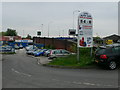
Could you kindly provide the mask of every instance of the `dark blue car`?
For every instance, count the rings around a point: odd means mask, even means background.
[[[0,46],[0,52],[14,52],[15,50],[10,46]]]
[[[43,50],[36,51],[34,54],[34,56],[41,56],[42,55],[43,56],[45,51],[48,49],[41,49]]]

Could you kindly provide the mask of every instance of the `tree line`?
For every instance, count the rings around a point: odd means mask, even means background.
[[[8,28],[6,32],[0,32],[0,36],[18,36],[18,32],[17,34],[16,30]],[[27,37],[23,37],[23,38],[32,39],[32,38],[28,33]]]
[[[16,31],[17,30],[10,29],[8,28],[6,32],[0,32],[0,35],[3,36],[17,36],[18,35]]]

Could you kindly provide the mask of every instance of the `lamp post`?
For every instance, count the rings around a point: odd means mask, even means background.
[[[81,12],[79,10],[75,10],[74,12],[73,10],[73,31],[74,29],[74,13],[77,12]],[[77,59],[79,63],[79,55],[80,51],[79,53],[79,47],[77,47]],[[78,39],[78,36],[77,37]]]
[[[79,10],[75,10],[74,12],[73,10],[73,30],[74,28],[74,13],[77,12],[81,12]]]
[[[41,28],[42,32],[41,35],[43,35],[43,24],[41,24]]]
[[[49,33],[50,29],[50,25],[52,22],[52,21],[48,23],[48,38],[50,33],[50,31]]]
[[[23,38],[24,36],[24,29],[23,31]]]

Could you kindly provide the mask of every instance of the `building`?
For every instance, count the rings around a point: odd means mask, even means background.
[[[21,36],[0,36],[0,41],[13,41],[18,40],[22,40]]]
[[[55,49],[65,49],[72,52],[76,52],[76,49],[77,45],[76,47],[77,44],[73,42],[69,41],[69,38],[54,38],[40,37],[33,37],[33,40],[34,44],[43,44],[44,46],[52,49],[52,48]],[[71,39],[70,38],[70,40],[71,40]]]
[[[120,35],[113,34],[113,35],[108,36],[103,38],[103,40],[104,44],[107,40],[112,40],[114,42],[112,43],[117,43],[120,39]]]

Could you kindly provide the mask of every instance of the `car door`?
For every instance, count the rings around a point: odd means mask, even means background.
[[[70,52],[66,50],[62,50],[63,55],[65,56],[70,55]]]
[[[63,56],[62,51],[63,50],[56,50],[56,56],[58,57],[62,57]]]
[[[115,47],[114,50],[115,51],[114,54],[115,58],[117,62],[120,62],[119,58],[120,60],[120,47]]]

